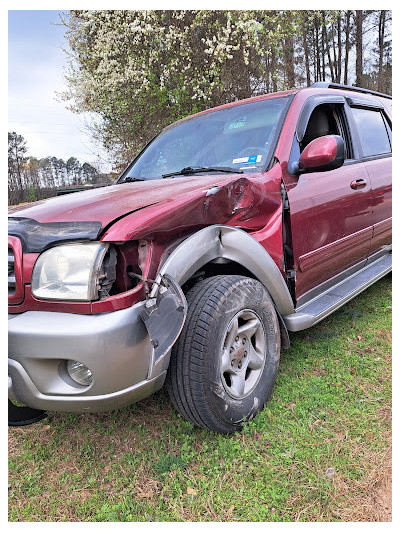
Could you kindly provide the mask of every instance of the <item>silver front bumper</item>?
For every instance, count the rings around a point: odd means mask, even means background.
[[[9,316],[9,395],[28,406],[51,411],[80,412],[100,412],[122,407],[148,396],[162,387],[166,374],[165,366],[160,366],[158,372],[154,372],[152,350],[149,334],[140,314],[145,303],[141,302],[127,309],[96,315],[80,315],[76,314],[33,311]],[[93,372],[93,383],[87,387],[75,384],[68,375],[65,370],[67,360],[76,360],[82,362]]]

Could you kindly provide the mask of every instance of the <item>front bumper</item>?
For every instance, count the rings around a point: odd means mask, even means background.
[[[149,335],[141,316],[145,302],[141,302],[130,308],[97,315],[80,315],[76,314],[32,311],[9,316],[9,396],[28,406],[43,410],[67,412],[98,412],[116,409],[145,398],[163,386],[167,370],[161,365],[154,373],[152,347]],[[92,371],[93,381],[90,386],[82,386],[74,383],[66,372],[66,361],[71,359],[80,361]]]

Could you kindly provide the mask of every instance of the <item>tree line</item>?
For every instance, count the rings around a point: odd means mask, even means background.
[[[51,156],[39,159],[28,155],[27,143],[23,137],[15,132],[8,132],[8,199],[9,205],[16,205],[23,202],[39,200],[56,195],[57,189],[68,186],[93,185],[98,185],[104,182],[109,182],[110,178],[100,172],[90,164],[86,162],[82,164],[74,157],[70,157],[67,161]]]
[[[392,51],[391,38],[391,10],[294,10],[272,11],[248,10],[244,11],[216,10],[72,10],[60,15],[69,49],[69,69],[66,77],[67,89],[61,96],[73,112],[92,112],[101,119],[91,126],[93,135],[113,157],[116,167],[124,167],[152,136],[166,125],[189,114],[214,106],[264,93],[305,86],[321,80],[358,86],[391,94]]]

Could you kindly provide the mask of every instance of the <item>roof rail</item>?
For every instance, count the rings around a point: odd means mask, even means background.
[[[392,96],[387,94],[381,93],[367,89],[354,86],[350,86],[336,83],[326,82],[315,82],[309,87],[320,88],[329,88],[340,89],[358,92],[365,93],[387,98],[392,99]]]

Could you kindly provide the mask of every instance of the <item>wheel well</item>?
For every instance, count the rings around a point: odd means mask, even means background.
[[[185,283],[182,288],[184,293],[185,293],[197,282],[202,279],[210,278],[210,277],[218,275],[233,275],[231,274],[241,275],[255,279],[257,278],[247,269],[242,265],[233,261],[222,259],[220,260],[212,261],[204,265],[191,276]]]
[[[182,289],[185,294],[199,281],[217,275],[233,275],[231,274],[242,275],[254,279],[257,277],[242,265],[236,262],[224,259],[212,261],[204,265],[189,278],[182,287]],[[284,350],[290,348],[290,341],[288,332],[285,324],[275,304],[274,304],[280,326],[281,346]]]

